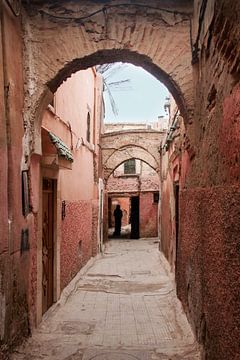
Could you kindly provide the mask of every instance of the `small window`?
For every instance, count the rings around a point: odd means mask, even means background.
[[[28,171],[22,171],[22,212],[24,217],[25,217],[29,214],[31,210],[30,201],[30,196],[29,179],[29,175]]]
[[[159,202],[159,192],[154,192],[153,195],[153,203],[155,203],[155,204]]]
[[[88,111],[87,120],[87,128],[86,139],[90,144],[90,119],[91,121],[90,117],[90,113]]]
[[[130,159],[124,162],[124,174],[136,174],[136,164],[135,159]]]

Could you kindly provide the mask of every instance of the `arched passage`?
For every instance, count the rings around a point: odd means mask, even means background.
[[[38,256],[34,234],[38,221],[36,216],[39,207],[36,201],[32,213],[24,220],[21,211],[21,161],[22,113],[25,117],[26,137],[26,153],[39,150],[38,135],[41,113],[51,97],[51,92],[75,70],[90,66],[90,58],[93,63],[121,58],[141,65],[163,79],[165,74],[169,89],[173,85],[175,99],[185,107],[186,114],[190,117],[192,100],[195,98],[193,131],[188,129],[188,135],[197,151],[188,151],[181,164],[182,171],[179,198],[181,221],[177,279],[179,296],[197,334],[197,338],[202,341],[208,358],[233,359],[239,354],[239,327],[236,322],[239,311],[239,250],[239,195],[239,75],[239,2],[232,0],[206,1],[194,1],[193,32],[195,61],[200,60],[194,67],[194,92],[191,85],[191,56],[189,12],[192,0],[160,0],[138,1],[143,6],[137,6],[136,1],[127,0],[124,6],[108,0],[63,1],[22,0],[26,6],[24,19],[14,15],[8,5],[22,3],[9,1],[1,2],[1,30],[3,41],[2,60],[2,103],[3,138],[1,142],[2,166],[1,184],[3,205],[1,209],[4,233],[1,244],[5,270],[0,269],[3,280],[3,313],[2,330],[7,329],[5,339],[17,339],[18,335],[28,331],[28,311],[26,297],[35,308],[34,290],[26,284],[27,280],[35,285],[35,260]],[[25,237],[21,241],[25,247],[26,252],[20,254],[20,233],[29,234],[29,247]],[[22,106],[22,72],[25,77],[25,107]],[[18,285],[25,286],[18,294]],[[21,44],[24,40],[24,60]],[[184,145],[189,149],[188,138]],[[111,7],[101,6],[103,2]],[[173,166],[174,180],[176,174]]]
[[[158,173],[159,173],[159,162],[148,152],[144,149],[139,147],[140,146],[127,146],[119,149],[114,152],[103,165],[104,177],[106,181],[109,177],[117,167],[126,161],[131,159],[133,158],[138,159],[142,161],[147,164]]]
[[[131,237],[132,239],[157,237],[159,228],[159,213],[160,177],[156,170],[145,161],[136,157],[128,159],[116,167],[110,176],[105,180],[106,184],[106,192],[107,198],[105,202],[105,217],[104,226],[105,240],[108,236],[117,235],[117,231],[113,233],[113,227],[115,223],[115,216],[114,211],[117,205],[121,206],[123,218],[120,231],[122,239]]]
[[[132,158],[136,158],[141,160],[146,163],[151,167],[158,173],[160,168],[160,161],[159,150],[161,141],[163,138],[164,134],[158,131],[148,130],[124,130],[103,134],[101,137],[102,161],[103,163],[104,175],[104,179],[107,180],[111,173],[122,163],[127,160]]]
[[[81,3],[81,10],[76,3],[62,2],[52,8],[48,2],[44,4],[35,3],[32,7],[27,6],[24,22],[25,28],[25,88],[26,92],[24,118],[27,129],[26,136],[31,139],[30,143],[31,148],[27,152],[40,152],[39,133],[42,112],[50,101],[52,94],[62,82],[74,72],[98,64],[117,61],[129,62],[141,66],[165,84],[174,97],[185,119],[191,118],[193,104],[191,56],[190,25],[191,7],[188,2],[181,4],[177,2],[174,8],[168,8],[150,0],[147,6],[134,5],[128,1],[123,5],[103,7],[95,2],[86,2]]]

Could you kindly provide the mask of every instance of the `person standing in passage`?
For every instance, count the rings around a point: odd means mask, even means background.
[[[113,235],[116,236],[120,236],[121,232],[121,227],[122,215],[123,217],[122,211],[119,204],[118,206],[117,204],[115,211],[114,209],[115,225],[115,230]]]

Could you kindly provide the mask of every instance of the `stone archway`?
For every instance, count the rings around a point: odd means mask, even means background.
[[[25,153],[37,152],[41,151],[39,132],[42,112],[50,101],[52,94],[62,82],[74,72],[98,64],[117,61],[130,62],[144,68],[165,84],[174,97],[185,120],[191,118],[193,106],[191,53],[191,44],[190,37],[191,29],[190,18],[193,6],[188,2],[177,1],[173,4],[167,5],[165,1],[158,1],[152,0],[145,4],[133,4],[128,0],[124,4],[108,2],[104,7],[97,1],[86,1],[81,1],[81,6],[76,2],[61,1],[55,3],[53,7],[51,2],[32,1],[32,6],[26,5],[24,22],[25,60],[25,109],[24,113],[27,141],[30,145],[30,149],[25,149]]]
[[[142,161],[146,163],[147,164],[159,174],[159,163],[154,159],[152,155],[147,152],[146,150],[136,146],[132,146],[130,147],[125,147],[118,150],[113,153],[107,161],[107,162],[103,164],[104,179],[107,180],[109,177],[117,167],[126,161],[134,158]]]
[[[158,131],[148,130],[124,130],[103,134],[101,138],[102,160],[105,182],[116,168],[127,160],[133,158],[141,160],[146,163],[158,173],[160,169],[160,162],[159,147],[164,134]]]

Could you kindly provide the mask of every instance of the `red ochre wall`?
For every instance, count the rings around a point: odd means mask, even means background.
[[[185,308],[201,342],[205,344],[207,359],[238,359],[239,352],[240,306],[240,292],[239,288],[240,270],[240,249],[239,245],[240,223],[240,185],[226,187],[221,185],[213,188],[197,188],[181,192],[180,213],[181,213],[180,240],[177,261],[177,282],[178,294]]]
[[[1,309],[0,320],[1,326],[0,333],[0,358],[2,358],[1,348],[4,343],[10,346],[19,342],[23,336],[27,335],[29,331],[29,302],[28,296],[31,280],[31,267],[34,262],[35,240],[33,235],[34,223],[34,216],[31,214],[25,218],[22,216],[21,170],[23,126],[23,75],[22,52],[22,41],[21,18],[16,18],[6,3],[2,2],[0,6],[1,15],[0,26],[1,41],[0,46],[0,79],[1,83],[0,98],[1,113],[0,120],[0,149],[1,153],[0,190],[1,194],[0,209],[1,216],[0,223],[0,305]],[[21,252],[21,235],[22,229],[29,229],[29,249]]]
[[[158,236],[158,203],[154,203],[153,200],[153,192],[143,192],[139,194],[141,195],[140,196],[139,223],[140,223],[140,237],[154,237]]]
[[[60,258],[61,266],[61,289],[63,289],[77,273],[82,266],[87,262],[92,255],[92,205],[91,201],[80,201],[66,201],[66,206],[65,210],[66,216],[62,222],[62,229],[61,252]]]
[[[164,253],[170,264],[173,269],[174,266],[173,249],[175,242],[175,227],[174,218],[175,214],[172,213],[172,208],[171,204],[173,205],[174,200],[173,195],[173,188],[172,181],[170,177],[168,177],[167,181],[164,182],[162,190],[161,203],[161,241],[161,249]]]
[[[240,144],[240,88],[234,62],[239,65],[239,56],[228,57],[237,43],[235,38],[239,32],[239,22],[240,14],[236,7],[237,3],[233,1],[224,2],[220,0],[218,5],[215,9],[215,16],[212,26],[207,50],[202,49],[200,56],[200,63],[195,66],[195,71],[198,76],[197,97],[194,122],[187,129],[191,144],[196,148],[195,156],[191,161],[189,170],[185,183],[185,189],[181,188],[180,199],[180,234],[177,258],[177,269],[176,273],[177,291],[199,340],[204,345],[204,358],[208,360],[238,360],[240,355],[240,289],[239,285],[240,273],[240,252],[239,245],[240,223],[240,158],[239,154]],[[233,18],[239,20],[233,23]]]
[[[239,359],[240,350],[240,293],[239,288],[240,270],[240,250],[239,245],[240,223],[240,161],[239,157],[240,141],[240,88],[237,84],[232,91],[224,96],[206,118],[211,118],[210,127],[206,134],[199,134],[200,141],[197,155],[191,160],[187,151],[183,151],[180,161],[181,165],[180,190],[180,222],[179,239],[176,264],[176,274],[177,292],[199,341],[204,347],[204,358],[211,360]],[[172,171],[175,165],[171,163],[169,167],[162,186],[161,209],[161,248],[171,265],[174,266],[174,254],[176,250],[175,203]],[[230,91],[226,81],[226,92]]]

